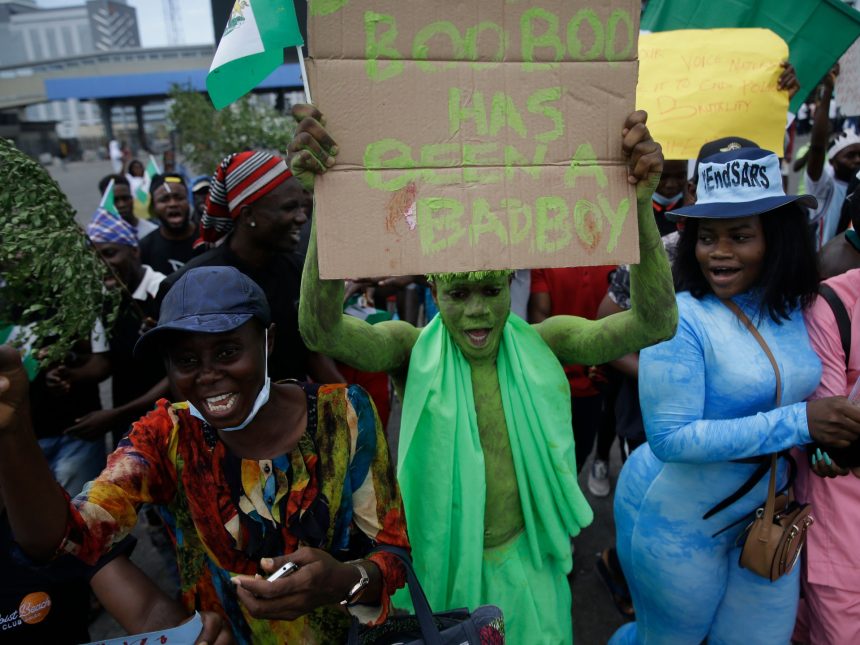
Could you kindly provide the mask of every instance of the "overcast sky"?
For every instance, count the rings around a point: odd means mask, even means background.
[[[214,43],[212,26],[211,7],[210,0],[178,0],[174,3],[181,14],[181,24],[182,44]],[[136,9],[142,43],[143,47],[167,46],[167,32],[165,26],[165,18],[162,10],[163,0],[128,0],[128,4]],[[38,5],[45,8],[83,4],[72,0],[37,0]]]

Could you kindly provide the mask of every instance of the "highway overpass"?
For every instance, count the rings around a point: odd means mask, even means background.
[[[0,110],[19,108],[48,101],[73,98],[81,100],[95,100],[109,104],[121,104],[136,105],[147,101],[164,99],[174,84],[201,91],[205,90],[205,79],[214,54],[214,45],[198,45],[157,48],[124,49],[14,66],[0,67]],[[298,63],[286,63],[261,84],[258,90],[265,91],[302,89],[302,83]],[[288,50],[294,57],[296,52]]]

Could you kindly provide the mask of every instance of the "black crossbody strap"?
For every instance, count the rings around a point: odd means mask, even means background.
[[[830,307],[833,312],[837,325],[844,354],[846,367],[848,366],[851,344],[851,320],[843,302],[835,291],[828,285],[822,283],[819,286],[819,294],[823,297]]]

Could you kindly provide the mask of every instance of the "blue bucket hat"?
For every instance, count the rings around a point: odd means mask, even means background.
[[[157,325],[138,339],[133,353],[137,358],[155,341],[162,339],[166,332],[175,331],[216,334],[234,330],[253,318],[257,318],[264,326],[268,326],[271,319],[270,310],[265,294],[255,282],[232,266],[195,267],[184,273],[170,289],[163,300]]]
[[[775,153],[759,148],[744,147],[712,155],[701,160],[698,165],[697,204],[671,210],[671,215],[699,218],[717,218],[724,219],[750,216],[764,213],[792,203],[815,209],[818,201],[810,195],[786,195],[783,189],[779,160]]]

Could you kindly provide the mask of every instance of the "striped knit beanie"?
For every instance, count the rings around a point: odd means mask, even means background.
[[[271,191],[293,175],[282,158],[263,152],[246,151],[232,154],[223,160],[213,176],[201,224],[201,237],[198,243],[215,244],[231,231],[242,206],[251,204]]]

